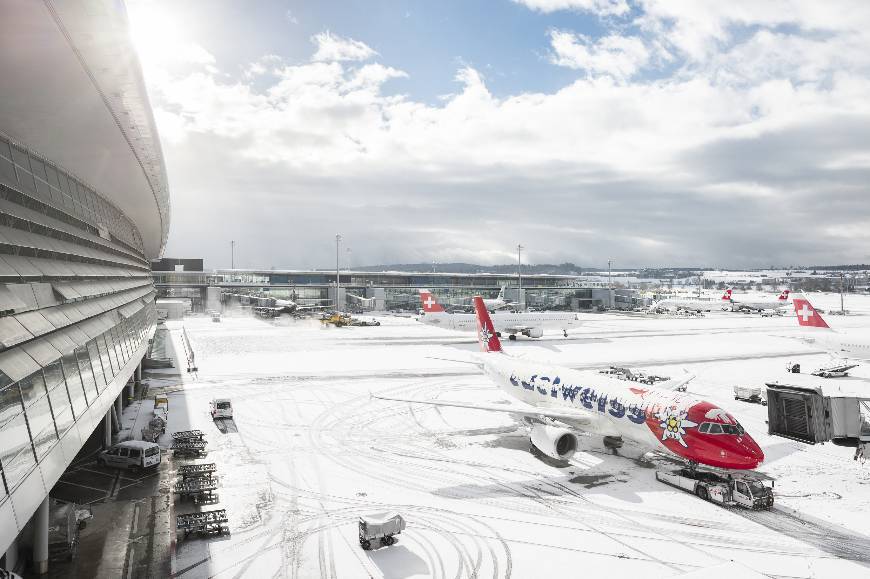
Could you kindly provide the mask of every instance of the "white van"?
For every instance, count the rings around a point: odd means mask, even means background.
[[[119,443],[100,453],[97,460],[100,465],[118,468],[128,468],[132,470],[138,470],[159,465],[161,461],[160,446],[154,443],[136,440],[132,440]]]
[[[232,419],[233,413],[231,402],[229,399],[214,399],[211,403],[210,412],[213,419],[226,418]]]

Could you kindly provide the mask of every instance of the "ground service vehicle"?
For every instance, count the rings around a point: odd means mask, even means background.
[[[231,419],[233,416],[233,411],[231,401],[228,399],[213,399],[210,405],[210,413],[213,419]]]
[[[406,525],[402,516],[396,513],[378,513],[359,517],[359,540],[361,547],[365,550],[371,549],[371,542],[376,539],[380,539],[382,545],[389,546],[395,542],[395,535],[399,534],[405,529]]]
[[[147,468],[159,465],[161,461],[160,446],[155,443],[136,440],[132,440],[119,443],[100,453],[96,461],[101,465],[119,468],[128,468],[134,470]]]
[[[765,407],[767,404],[767,394],[766,387],[742,386],[736,384],[733,388],[735,400],[743,400],[749,402],[759,403]]]
[[[693,493],[703,499],[726,506],[740,506],[748,509],[765,510],[772,508],[774,501],[772,490],[759,479],[748,475],[723,475],[713,472],[691,468],[683,468],[676,471],[656,471],[656,477],[659,481]]]

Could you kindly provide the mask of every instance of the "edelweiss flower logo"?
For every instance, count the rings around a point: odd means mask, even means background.
[[[662,442],[670,438],[675,440],[684,447],[688,447],[687,443],[683,440],[683,435],[686,434],[684,428],[694,427],[698,424],[686,419],[687,412],[674,413],[673,409],[666,409],[658,414],[657,417],[661,422],[659,427],[663,429]]]
[[[486,327],[482,327],[479,331],[479,337],[483,345],[488,348],[492,335]]]

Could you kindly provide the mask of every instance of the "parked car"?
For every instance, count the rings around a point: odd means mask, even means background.
[[[160,446],[155,443],[136,440],[132,440],[119,443],[100,453],[97,460],[100,465],[105,466],[135,470],[154,467],[160,464],[161,458]]]

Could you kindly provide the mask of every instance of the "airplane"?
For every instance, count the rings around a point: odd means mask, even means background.
[[[571,312],[525,312],[519,313],[497,312],[492,315],[496,330],[499,336],[507,333],[509,340],[516,340],[518,335],[522,335],[532,338],[541,338],[545,329],[557,329],[562,330],[563,336],[567,338],[567,329],[580,324],[577,315]],[[449,313],[438,303],[434,295],[426,289],[419,289],[423,313],[418,319],[426,324],[458,331],[475,331],[477,327],[476,314]]]
[[[603,436],[605,445],[615,450],[627,440],[647,449],[675,456],[688,462],[691,467],[702,465],[723,469],[746,470],[756,468],[764,459],[763,451],[730,413],[714,404],[668,388],[684,384],[693,377],[652,386],[635,385],[601,374],[584,372],[509,356],[503,351],[492,320],[481,299],[477,296],[474,301],[478,326],[478,339],[483,353],[480,357],[480,365],[487,376],[514,400],[509,404],[485,404],[447,400],[406,398],[372,395],[384,400],[500,412],[523,418],[530,426],[530,444],[543,454],[557,460],[569,460],[577,450],[579,442],[573,430],[577,429]]]
[[[694,297],[666,297],[654,303],[650,306],[650,311],[663,310],[680,311],[678,310],[700,312],[705,311],[709,312],[720,307],[718,300],[712,298]]]
[[[505,286],[502,286],[497,297],[492,299],[482,298],[485,306],[490,312],[494,312],[496,310],[502,309],[506,307],[515,305],[513,302],[507,301],[504,296],[505,290]]]
[[[729,302],[733,311],[755,311],[774,310],[789,306],[789,297],[790,289],[783,290],[776,300],[762,299],[751,301],[733,299],[731,289],[726,289],[721,299],[723,302]]]
[[[252,308],[257,312],[261,314],[268,314],[275,317],[283,313],[292,314],[315,310],[323,310],[331,308],[331,305],[300,305],[292,300],[275,299],[275,304],[272,306],[260,306]],[[332,301],[326,299],[314,300],[317,301]]]
[[[828,324],[805,296],[801,298],[794,298],[793,305],[800,327],[813,328],[811,340],[818,344],[831,353],[846,358],[863,361],[870,361],[870,338],[863,336],[859,337],[835,331]]]

